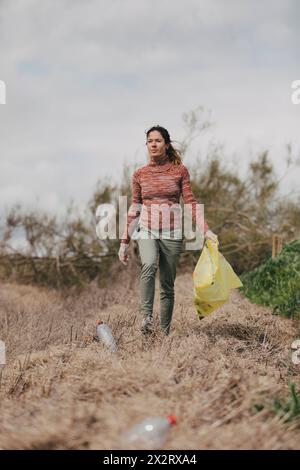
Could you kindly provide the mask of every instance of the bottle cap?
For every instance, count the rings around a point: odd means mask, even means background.
[[[172,425],[177,424],[177,420],[175,415],[168,415],[167,418],[170,424]]]
[[[105,323],[101,320],[97,320],[96,325],[99,325]]]

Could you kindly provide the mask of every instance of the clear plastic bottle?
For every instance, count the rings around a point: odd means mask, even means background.
[[[112,352],[116,353],[118,349],[112,332],[109,326],[99,319],[97,322],[96,329],[97,336],[102,343]]]
[[[169,432],[172,425],[176,424],[176,418],[173,414],[166,417],[156,416],[149,417],[137,424],[124,434],[123,433],[122,443],[131,448],[138,449],[146,449],[150,450],[161,449],[168,437]]]

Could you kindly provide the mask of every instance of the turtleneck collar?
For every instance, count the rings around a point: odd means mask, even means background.
[[[152,156],[150,157],[150,161],[148,165],[153,168],[160,168],[162,167],[167,168],[165,167],[172,163],[171,162],[168,156],[169,155],[165,155],[161,157],[156,157]]]

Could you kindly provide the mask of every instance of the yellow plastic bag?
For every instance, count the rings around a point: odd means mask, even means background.
[[[205,243],[203,249],[193,273],[194,293],[194,302],[199,318],[203,318],[228,301],[230,294],[230,289],[241,287],[243,284],[235,273],[230,265],[218,249],[219,241],[215,243],[208,239]]]

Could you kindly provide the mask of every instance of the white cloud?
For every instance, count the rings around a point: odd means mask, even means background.
[[[299,147],[298,129],[300,106],[292,105],[290,99],[292,80],[300,79],[297,59],[299,34],[296,18],[299,8],[296,1],[267,0],[263,2],[206,0],[144,2],[136,0],[91,1],[27,0],[0,3],[0,78],[7,84],[7,105],[0,105],[0,199],[8,204],[18,199],[34,204],[38,201],[44,207],[52,211],[68,202],[71,197],[80,205],[90,197],[98,178],[110,174],[121,174],[123,161],[145,162],[144,130],[153,124],[159,123],[166,126],[175,140],[183,138],[182,113],[203,105],[211,110],[217,127],[197,142],[204,149],[213,133],[233,152],[242,152],[242,159],[247,158],[245,149],[247,142],[253,150],[270,147],[279,170],[283,168],[282,159],[284,144],[290,141]]]

